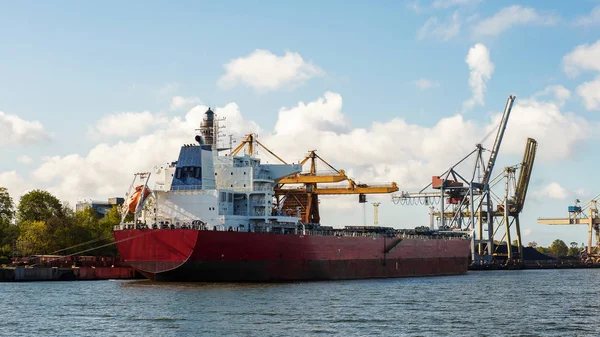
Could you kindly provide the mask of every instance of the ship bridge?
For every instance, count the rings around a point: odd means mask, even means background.
[[[196,138],[200,140],[201,145],[185,145],[181,147],[180,153],[177,162],[175,163],[176,167],[174,172],[170,190],[173,191],[187,191],[207,189],[215,189],[214,169],[211,146],[202,144],[201,138]]]

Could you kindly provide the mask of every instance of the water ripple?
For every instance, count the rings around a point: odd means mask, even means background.
[[[600,320],[600,306],[596,300],[596,285],[600,275],[599,269],[563,270],[490,271],[469,273],[463,276],[351,281],[269,284],[174,283],[170,284],[134,281],[0,283],[0,331],[6,336],[77,336],[82,335],[105,336],[305,336],[318,335],[351,336],[596,336]]]

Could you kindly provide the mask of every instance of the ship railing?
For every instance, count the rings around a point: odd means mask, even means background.
[[[274,189],[270,186],[256,186],[251,190],[254,191],[268,191]]]
[[[202,189],[202,185],[196,184],[194,185],[171,185],[171,190],[176,191],[195,190],[200,190]]]
[[[272,180],[272,177],[266,174],[255,174],[253,177],[253,179],[270,180]]]

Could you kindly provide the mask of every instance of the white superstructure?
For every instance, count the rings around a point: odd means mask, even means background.
[[[300,164],[261,164],[259,158],[248,154],[241,156],[219,156],[215,144],[215,138],[212,136],[214,113],[209,109],[200,129],[202,136],[195,136],[198,144],[182,146],[177,161],[167,165],[156,167],[153,174],[155,184],[147,198],[135,199],[135,193],[129,192],[130,197],[125,207],[134,202],[135,225],[157,229],[169,227],[200,227],[205,229],[239,231],[263,231],[295,229],[300,218],[283,215],[274,202],[274,188],[278,180],[290,175],[301,172],[302,168]],[[142,180],[143,185],[147,184],[149,172],[135,175]],[[138,185],[134,180],[133,187]]]

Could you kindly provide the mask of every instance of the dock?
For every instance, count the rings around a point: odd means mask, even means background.
[[[0,282],[19,282],[42,281],[64,281],[87,280],[127,279],[140,279],[144,277],[132,268],[128,267],[74,267],[70,268],[58,267],[27,267],[19,266],[17,267],[8,267],[0,268]]]

